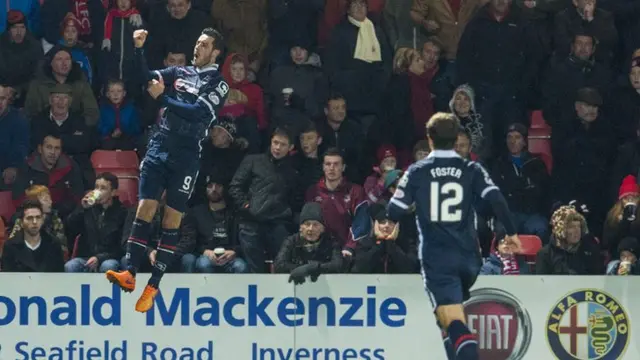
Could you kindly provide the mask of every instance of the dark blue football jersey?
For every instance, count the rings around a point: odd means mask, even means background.
[[[435,249],[458,248],[474,252],[478,252],[478,242],[476,236],[475,202],[492,191],[499,191],[484,168],[478,163],[461,158],[454,150],[435,150],[426,158],[411,165],[399,182],[397,189],[389,204],[389,215],[393,218],[398,218],[415,204],[415,214],[420,238],[421,252]]]
[[[160,134],[165,134],[171,148],[198,148],[201,141],[207,137],[208,131],[215,123],[217,110],[223,106],[229,91],[229,86],[223,79],[216,64],[202,69],[198,69],[192,66],[180,67],[171,67],[151,72],[152,77],[165,83],[165,93],[162,98],[163,108],[158,126]]]

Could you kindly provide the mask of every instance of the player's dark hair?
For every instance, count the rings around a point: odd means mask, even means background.
[[[271,136],[271,140],[272,139],[277,136],[279,136],[284,137],[288,139],[290,145],[293,144],[293,138],[290,133],[290,132],[283,128],[276,128],[273,132]]]
[[[214,38],[213,44],[214,48],[219,50],[223,50],[224,46],[224,38],[222,34],[218,31],[212,28],[208,27],[203,30],[201,34],[204,35]]]
[[[340,157],[344,165],[345,163],[345,159],[342,153],[338,148],[334,147],[330,147],[324,152],[323,157],[323,161],[324,163],[324,159],[329,156],[335,156]]]
[[[21,206],[22,208],[22,216],[24,219],[24,213],[26,213],[26,210],[31,209],[36,209],[40,210],[41,213],[44,213],[43,208],[39,200],[35,199],[27,199],[25,200],[24,200]]]
[[[110,183],[112,191],[118,189],[119,183],[118,178],[113,173],[109,172],[105,172],[100,174],[96,177],[96,180],[104,180]]]
[[[454,148],[457,138],[460,126],[458,121],[453,114],[439,112],[432,116],[426,125],[427,129],[427,135],[433,141],[434,150],[451,150]]]

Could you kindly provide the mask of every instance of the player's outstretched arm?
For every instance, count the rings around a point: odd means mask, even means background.
[[[165,69],[150,71],[148,67],[144,53],[144,46],[148,33],[146,30],[141,29],[139,30],[135,30],[133,35],[134,45],[134,57],[135,67],[138,71],[141,77],[140,81],[145,84],[152,80],[156,80],[166,83],[173,83],[174,79],[175,67],[170,67]]]

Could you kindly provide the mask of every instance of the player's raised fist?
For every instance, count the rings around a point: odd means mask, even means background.
[[[148,33],[146,30],[139,29],[141,30],[135,30],[133,34],[134,44],[135,48],[141,48],[143,47],[147,37]]]

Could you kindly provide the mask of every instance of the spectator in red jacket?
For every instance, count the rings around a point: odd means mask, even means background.
[[[18,171],[17,176],[12,188],[13,198],[16,208],[22,203],[26,189],[33,185],[43,185],[48,187],[54,207],[63,219],[74,209],[83,195],[84,190],[82,174],[77,164],[68,156],[62,152],[62,141],[59,135],[51,134],[44,137],[36,152],[22,164]]]
[[[354,254],[357,241],[369,235],[371,224],[368,212],[368,205],[363,188],[359,185],[348,182],[343,175],[346,165],[343,157],[337,148],[331,148],[324,154],[323,165],[324,177],[314,186],[306,191],[305,202],[317,202],[321,204],[323,217],[327,230],[339,241],[342,247],[342,255],[349,258]]]
[[[258,129],[263,130],[267,128],[268,123],[265,112],[263,90],[259,85],[249,82],[247,76],[249,67],[246,58],[242,54],[232,53],[226,57],[222,70],[223,77],[232,90],[222,112],[229,112],[236,117],[239,115],[246,115],[256,118]],[[240,111],[231,109],[232,105],[240,108]]]

